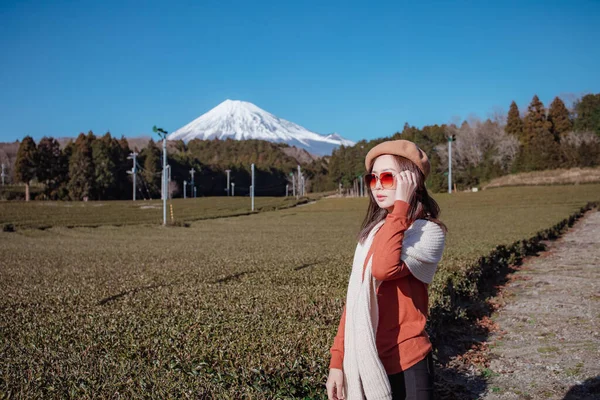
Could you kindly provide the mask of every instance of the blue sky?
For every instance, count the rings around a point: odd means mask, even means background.
[[[172,132],[226,99],[247,100],[274,114],[323,134],[338,132],[347,139],[356,140],[388,136],[401,129],[406,121],[415,126],[447,122],[474,114],[484,118],[500,106],[505,112],[513,99],[523,111],[536,93],[547,106],[554,97],[600,92],[600,1],[592,1],[488,2],[434,2],[270,1],[59,1],[1,1],[0,6],[0,141],[14,141],[28,134],[38,139],[45,135],[62,137],[90,131],[130,136],[149,134],[154,124]]]

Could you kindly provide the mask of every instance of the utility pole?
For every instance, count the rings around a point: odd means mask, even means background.
[[[172,200],[172,196],[170,188],[171,178],[171,167],[172,166],[168,165],[168,181],[167,190],[167,194],[170,200],[171,198]]]
[[[184,187],[184,199],[188,198],[187,197],[187,181],[185,180],[183,181]]]
[[[452,163],[451,158],[452,142],[456,140],[455,134],[451,134],[453,135],[448,136],[448,147],[449,145],[448,152],[449,158],[448,162],[449,162],[448,183],[448,193],[452,193],[452,185],[451,187],[452,177],[451,178],[452,173],[451,169]]]
[[[251,210],[254,211],[254,200],[255,176],[255,165],[253,162],[251,165],[251,179],[252,183],[251,188]]]
[[[303,176],[301,176],[301,180],[302,196],[305,196],[305,177]]]
[[[232,196],[234,196],[235,183],[232,182],[231,184],[232,188]]]
[[[362,175],[359,175],[360,189],[360,197],[364,197],[364,184]]]
[[[138,154],[137,152],[133,152],[126,158],[131,159],[132,159],[133,163],[133,166],[131,171],[127,171],[127,173],[132,174],[133,178],[133,201],[136,201],[136,181],[137,167],[137,163],[136,158]]]
[[[296,186],[295,177],[293,173],[294,172],[290,173],[292,176],[292,181],[293,193],[293,197],[296,197]]]
[[[301,186],[300,187],[301,181],[301,168],[299,164],[297,166],[297,183],[298,187],[297,194],[297,198],[302,195],[300,190]]]
[[[1,165],[1,174],[2,186],[6,185],[5,184],[5,175],[6,177],[5,170],[5,165],[3,162]]]
[[[191,182],[194,198],[196,198],[195,191],[194,177],[195,171],[193,167],[189,172],[190,172],[191,176]]]
[[[226,192],[227,190],[227,196],[230,196],[230,169],[228,169],[226,170],[227,176],[227,187]]]
[[[167,131],[163,130],[162,128],[158,128],[154,125],[153,131],[163,138],[163,172],[162,174],[163,188],[166,187],[166,182],[167,152],[166,142],[167,140]],[[163,192],[163,225],[166,225],[167,221],[167,211],[166,196]]]

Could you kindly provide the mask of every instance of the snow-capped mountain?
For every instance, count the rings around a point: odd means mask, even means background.
[[[249,102],[233,100],[226,100],[217,106],[181,128],[168,135],[168,140],[182,140],[186,142],[193,139],[225,139],[230,138],[238,140],[253,139],[259,139],[274,142],[284,142],[290,145],[305,149],[311,153],[319,155],[327,155],[340,145],[351,146],[356,143],[342,137],[338,134],[323,135],[310,131],[303,127],[292,122],[279,118]]]

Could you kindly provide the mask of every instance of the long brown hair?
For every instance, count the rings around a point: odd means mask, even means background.
[[[440,213],[440,209],[436,201],[429,195],[425,186],[425,179],[421,170],[411,161],[403,156],[393,155],[400,171],[407,170],[415,173],[416,177],[417,188],[409,201],[409,219],[411,223],[418,219],[425,219],[438,224],[446,234],[448,230],[445,224],[437,218]],[[366,184],[369,197],[369,202],[368,209],[357,238],[360,243],[364,242],[372,228],[385,218],[389,212],[386,209],[379,207],[370,188]],[[376,157],[369,167],[369,173],[371,173]]]

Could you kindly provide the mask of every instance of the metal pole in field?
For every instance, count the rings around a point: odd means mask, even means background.
[[[163,130],[162,128],[158,128],[154,126],[152,131],[159,133],[159,135],[163,137],[163,160],[162,185],[163,189],[166,187],[166,182],[167,174],[166,176],[167,158],[167,143],[166,145],[167,137],[167,131]],[[167,225],[167,196],[165,195],[163,190],[163,225]]]
[[[168,165],[168,181],[167,190],[167,194],[170,200],[172,198],[171,189],[170,191],[171,175],[171,167],[172,166]]]
[[[235,183],[232,182],[231,184],[232,188],[232,194],[230,195],[234,196],[235,190],[234,192],[235,187]]]
[[[255,165],[253,162],[251,165],[251,179],[252,183],[251,188],[251,210],[254,211],[254,199],[255,175]]]
[[[137,165],[136,158],[138,154],[137,152],[133,152],[126,158],[131,159],[132,159],[133,163],[133,166],[131,171],[127,171],[128,174],[132,174],[133,180],[133,201],[136,201],[136,183]]]
[[[167,188],[166,187],[166,177],[167,155],[166,136],[165,134],[163,141],[163,187]],[[167,193],[163,194],[163,225],[166,225],[167,221],[167,198],[166,194]]]
[[[226,192],[227,190],[227,196],[230,196],[230,169],[228,169],[226,170],[227,176],[227,187]]]
[[[1,165],[1,172],[2,186],[6,185],[5,184],[5,175],[6,177],[5,170],[5,165],[3,162]]]
[[[184,191],[183,189],[184,195],[184,199],[188,198],[187,197],[187,181],[185,180],[183,181],[184,187]]]
[[[293,197],[297,196],[296,195],[296,190],[295,177],[292,172],[292,183],[293,193]]]
[[[360,197],[363,197],[364,195],[363,188],[363,184],[362,175],[359,175],[358,180],[359,178],[360,190]]]
[[[453,135],[448,136],[448,147],[449,145],[448,152],[449,157],[448,162],[449,162],[448,183],[448,193],[452,193],[452,186],[451,184],[452,180],[452,176],[451,178],[452,173],[451,169],[452,163],[451,158],[452,142],[456,140],[455,134],[451,134]]]
[[[195,171],[193,167],[189,172],[190,172],[191,176],[191,184],[193,189],[192,190],[194,194],[193,198],[197,197],[195,195],[195,190],[194,177]]]
[[[286,184],[286,197],[288,197],[289,188],[289,184]]]
[[[302,196],[305,196],[305,180],[304,176],[301,176],[301,180]]]
[[[301,181],[301,168],[299,164],[297,166],[297,183],[298,187],[297,194],[297,198],[302,195],[300,190],[301,186],[300,187]]]

